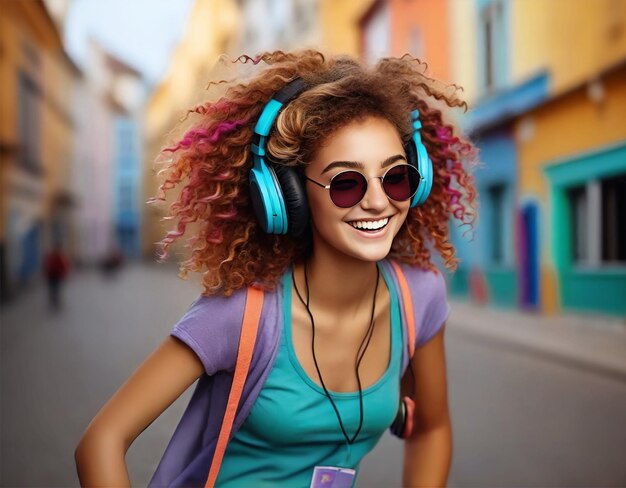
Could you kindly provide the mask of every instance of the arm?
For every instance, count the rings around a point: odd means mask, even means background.
[[[405,449],[403,479],[403,486],[418,487],[441,487],[446,485],[451,460],[452,442],[450,418],[448,409],[444,338],[444,325],[430,341],[415,350],[412,363],[415,374],[415,405],[414,430],[412,436],[405,441]],[[408,370],[403,379],[403,390],[411,392],[410,383],[412,376]]]
[[[75,451],[76,466],[81,486],[113,486],[118,487],[131,486],[125,462],[125,455],[132,442],[203,373],[204,367],[194,352],[187,346],[176,338],[169,336],[139,367],[133,374],[108,401],[97,414],[88,426]]]

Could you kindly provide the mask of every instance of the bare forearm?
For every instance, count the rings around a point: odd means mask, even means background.
[[[125,455],[126,449],[122,443],[117,441],[100,439],[91,437],[83,439],[76,450],[75,457],[77,471],[81,487],[131,487],[130,482],[125,461]]]
[[[416,433],[414,437],[406,441],[403,477],[403,487],[445,487],[447,480],[451,461],[452,441],[450,424],[435,429]]]

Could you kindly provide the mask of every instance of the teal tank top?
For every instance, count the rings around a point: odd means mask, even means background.
[[[292,279],[290,268],[282,278],[283,294],[283,326],[278,353],[267,380],[243,425],[228,444],[216,483],[219,488],[266,487],[286,486],[293,487],[310,487],[314,466],[336,466],[358,470],[361,459],[372,449],[395,418],[399,403],[399,385],[402,350],[402,334],[399,304],[392,280],[383,267],[378,265],[390,293],[391,354],[388,368],[378,381],[363,391],[363,426],[355,442],[349,446],[342,433],[335,413],[323,389],[310,378],[299,363],[293,345],[291,331]],[[352,436],[359,425],[359,392],[329,392],[337,407],[348,436]]]

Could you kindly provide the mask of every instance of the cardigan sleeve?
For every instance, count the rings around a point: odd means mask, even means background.
[[[429,299],[425,301],[424,308],[423,319],[416,333],[416,348],[428,342],[432,337],[438,333],[448,317],[450,311],[450,307],[447,300],[446,284],[442,272],[435,274],[431,271],[426,271],[425,276],[427,287],[425,294]]]
[[[447,299],[446,283],[443,274],[439,271],[435,272],[406,264],[401,264],[412,297],[415,329],[415,348],[422,346],[432,338],[441,328],[447,319],[450,309]]]
[[[215,296],[201,296],[192,303],[188,310],[183,316],[173,327],[170,334],[180,340],[193,350],[201,361],[207,374],[212,375],[219,371],[233,371],[236,362],[238,345],[245,304],[245,289],[236,291],[231,297]]]

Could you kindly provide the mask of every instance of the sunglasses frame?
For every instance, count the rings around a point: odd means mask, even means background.
[[[352,172],[360,174],[366,181],[366,190],[362,197],[355,203],[347,207],[341,207],[334,202],[331,196],[331,202],[339,208],[350,208],[360,203],[364,197],[369,187],[369,182],[373,179],[381,179],[381,186],[388,199],[398,202],[410,200],[416,194],[420,184],[424,180],[424,178],[416,167],[407,163],[401,163],[390,167],[386,170],[382,176],[374,176],[369,178],[360,171],[353,169],[347,169],[339,172],[332,176],[327,186],[315,180],[304,175],[305,179],[327,190],[330,190],[333,180],[340,175],[345,173]],[[418,175],[420,183],[419,182],[415,190],[408,198],[401,200],[397,200],[391,197],[384,188],[384,179],[388,172],[400,166],[408,166],[414,168]]]

